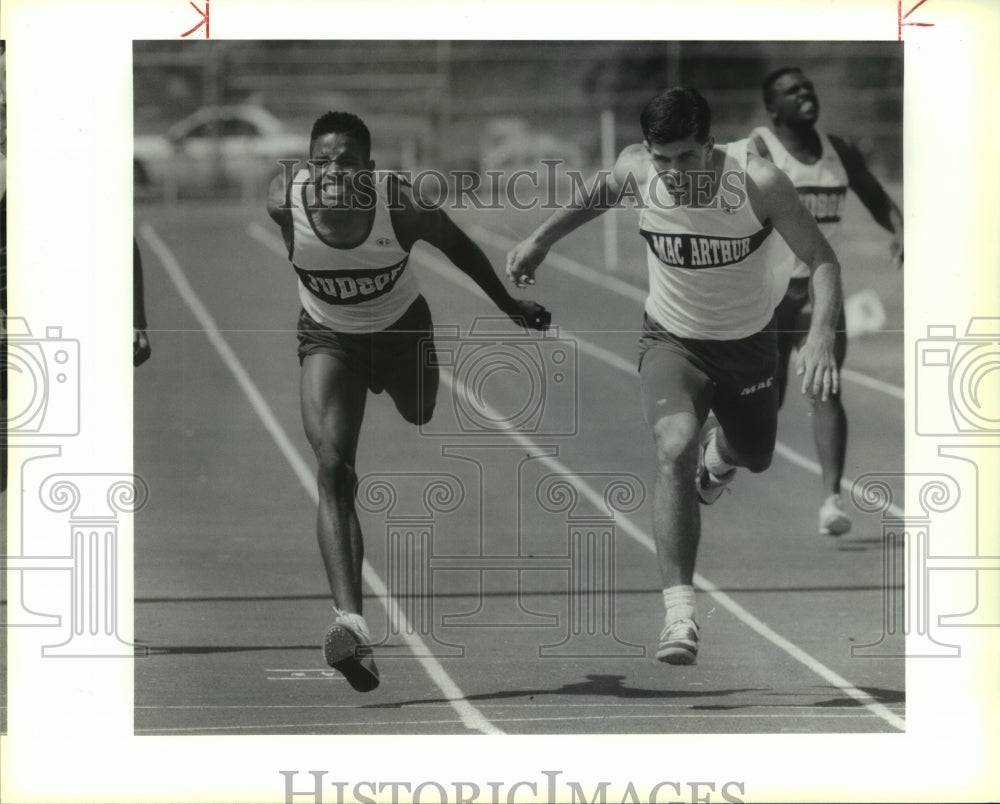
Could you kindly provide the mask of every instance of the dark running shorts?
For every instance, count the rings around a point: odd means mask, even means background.
[[[308,355],[318,353],[331,355],[339,359],[362,379],[374,394],[387,389],[395,399],[397,393],[414,394],[422,390],[428,393],[436,393],[439,369],[433,344],[431,314],[425,299],[419,296],[400,318],[386,329],[372,333],[349,333],[337,332],[316,322],[302,309],[298,321],[298,356],[300,365]]]
[[[683,338],[671,334],[644,314],[643,333],[640,339],[639,369],[644,413],[651,427],[663,416],[685,411],[692,413],[703,423],[710,412],[714,413],[730,444],[742,455],[752,457],[769,455],[773,452],[777,428],[778,397],[775,376],[777,365],[776,329],[774,319],[761,331],[743,339],[720,341]]]
[[[811,321],[811,312],[809,292],[809,278],[792,278],[785,295],[774,312],[777,325],[779,358],[783,367],[786,366],[793,349],[801,346],[807,336]],[[834,350],[836,364],[839,369],[843,364],[847,349],[846,324],[845,314],[842,306],[837,322]]]

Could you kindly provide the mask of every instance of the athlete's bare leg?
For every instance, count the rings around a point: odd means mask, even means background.
[[[812,419],[813,435],[821,470],[823,487],[827,494],[840,494],[845,460],[848,431],[847,417],[839,394],[829,397],[826,402],[815,400],[811,402],[810,415]],[[801,338],[800,333],[809,327],[812,317],[807,313],[797,313],[791,317],[786,313],[784,319],[779,319],[778,347],[779,357],[776,383],[780,408],[785,398],[791,354]],[[835,354],[838,370],[842,368],[847,348],[845,331],[846,323],[842,310],[838,323],[838,334],[835,346]],[[787,327],[787,331],[782,331],[781,326]]]
[[[689,412],[678,412],[659,419],[653,427],[656,450],[657,470],[653,495],[653,532],[657,550],[658,560],[664,588],[680,585],[692,585],[697,551],[700,539],[700,510],[694,482],[698,461],[700,422],[694,414]]]
[[[839,394],[831,396],[826,402],[818,400],[812,404],[813,434],[822,473],[822,483],[828,494],[839,494],[845,459],[847,439],[847,417]]]
[[[357,476],[355,468],[356,450],[366,402],[367,388],[360,378],[335,357],[320,353],[307,356],[303,362],[301,378],[301,405],[305,432],[317,459],[317,478],[319,497],[317,536],[335,606],[342,611],[360,614],[362,610],[362,567],[364,547],[354,499]]]

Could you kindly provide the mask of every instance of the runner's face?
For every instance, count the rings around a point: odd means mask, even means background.
[[[773,85],[772,100],[769,110],[776,123],[784,122],[793,124],[814,123],[819,116],[819,103],[812,83],[802,73],[792,72],[781,76]]]
[[[645,142],[645,146],[651,158],[655,171],[665,182],[668,192],[673,193],[685,194],[690,190],[688,173],[692,171],[706,171],[710,163],[715,140],[711,137],[704,143],[700,143],[692,136],[686,139],[664,144]]]
[[[357,141],[348,135],[335,133],[319,136],[313,143],[310,154],[317,197],[323,206],[344,206],[349,204],[354,190],[354,179],[360,172],[373,170],[374,164]]]

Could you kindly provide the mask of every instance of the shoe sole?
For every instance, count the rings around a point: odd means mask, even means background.
[[[821,535],[834,536],[840,536],[850,531],[852,524],[851,520],[845,516],[839,516],[834,518],[818,530]]]
[[[379,686],[380,680],[373,658],[373,652],[370,646],[360,644],[352,632],[341,626],[335,625],[330,628],[325,637],[323,650],[326,663],[342,674],[354,690],[361,692],[370,692]]]
[[[706,506],[714,504],[722,495],[726,488],[726,486],[722,486],[706,491],[699,485],[697,489],[699,503]]]
[[[657,651],[656,658],[659,662],[675,665],[696,665],[697,653],[685,647],[670,647]]]
[[[699,479],[696,486],[699,503],[706,506],[714,504],[726,491],[730,490],[728,484],[718,486],[707,490],[702,488]],[[735,469],[732,471],[735,473]]]
[[[708,489],[703,489],[701,485],[701,478],[702,472],[708,472],[704,467],[704,456],[707,445],[711,439],[713,434],[717,427],[714,427],[705,432],[700,443],[700,448],[698,470],[696,477],[696,487],[699,504],[708,506],[714,504],[728,488],[728,484],[723,485]]]

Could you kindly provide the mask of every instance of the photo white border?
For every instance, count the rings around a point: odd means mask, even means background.
[[[899,735],[463,737],[133,737],[132,662],[112,659],[40,659],[40,629],[10,629],[8,735],[0,739],[0,800],[14,802],[281,802],[285,791],[280,769],[299,770],[300,789],[312,768],[349,781],[543,781],[542,770],[559,770],[588,789],[601,780],[646,791],[660,781],[743,781],[746,801],[985,801],[1000,795],[997,707],[997,629],[964,630],[960,660],[910,660],[907,669],[907,733]],[[8,162],[11,304],[32,323],[62,326],[65,335],[81,339],[85,374],[84,432],[65,443],[58,471],[131,471],[130,243],[133,212],[127,154],[132,149],[132,39],[176,39],[199,20],[187,0],[80,2],[45,0],[3,0],[0,34],[7,42]],[[935,26],[904,28],[905,51],[906,389],[912,395],[914,345],[931,323],[963,326],[970,316],[998,316],[997,276],[1000,265],[997,83],[1000,12],[992,0],[928,0],[913,16]],[[213,39],[745,39],[896,39],[897,0],[819,2],[542,2],[538,0],[468,3],[211,0],[211,31]],[[912,399],[907,399],[907,471],[936,470],[936,442],[914,436]],[[131,636],[131,585],[123,585],[120,634]],[[132,564],[131,525],[120,528],[123,576]],[[995,528],[982,536],[984,552],[998,554]],[[995,502],[982,521],[996,523]]]

